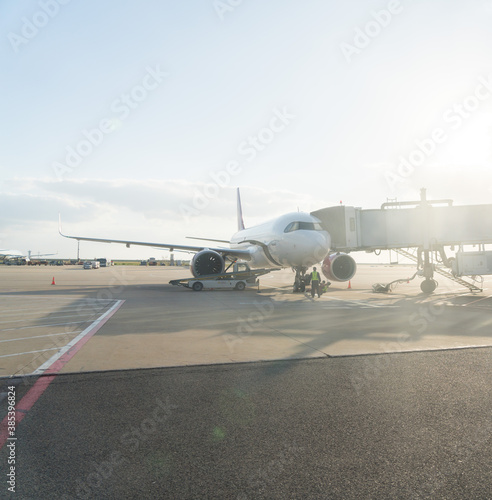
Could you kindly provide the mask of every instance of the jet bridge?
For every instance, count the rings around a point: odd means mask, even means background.
[[[432,279],[435,268],[434,260],[451,269],[450,277],[482,275],[492,274],[492,252],[486,251],[484,245],[492,243],[492,205],[475,205],[453,206],[453,200],[426,200],[426,190],[422,188],[420,201],[384,203],[380,209],[364,210],[360,208],[345,206],[328,207],[311,213],[319,219],[323,226],[331,235],[332,250],[338,252],[347,252],[358,251],[375,252],[383,250],[417,248],[416,257],[418,268],[425,279],[421,287],[424,292],[431,293],[438,284]],[[448,258],[443,250],[447,246],[458,249],[456,257]],[[463,245],[479,245],[479,251],[467,252],[463,251]],[[471,285],[470,289],[478,287]]]

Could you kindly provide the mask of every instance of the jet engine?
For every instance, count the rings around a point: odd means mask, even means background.
[[[212,250],[205,249],[194,255],[190,266],[193,276],[196,277],[207,275],[221,274],[224,270],[225,266],[224,258],[218,253]]]
[[[342,282],[352,279],[356,272],[357,267],[354,259],[346,253],[335,253],[327,256],[322,263],[322,271],[325,277],[329,280]]]

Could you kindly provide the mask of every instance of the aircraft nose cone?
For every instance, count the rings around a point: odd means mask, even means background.
[[[311,255],[314,262],[321,262],[328,253],[330,246],[330,239],[328,233],[317,232],[312,234],[312,238],[310,238]]]

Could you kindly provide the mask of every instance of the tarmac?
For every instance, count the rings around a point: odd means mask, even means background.
[[[0,398],[0,418],[7,416],[8,386],[15,387],[16,409],[16,493],[23,498],[492,498],[491,458],[492,280],[486,279],[483,293],[474,294],[443,278],[434,295],[421,294],[419,278],[400,284],[388,294],[374,294],[371,285],[413,276],[412,266],[360,266],[352,283],[333,283],[321,298],[291,293],[293,274],[290,270],[276,271],[260,278],[260,287],[243,291],[193,291],[167,283],[190,274],[184,268],[116,266],[92,271],[75,267],[0,267],[0,373],[4,383]],[[7,472],[11,441],[4,439],[0,469]],[[1,484],[0,496],[11,493]]]

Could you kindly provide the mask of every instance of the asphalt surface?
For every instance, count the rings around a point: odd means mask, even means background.
[[[405,498],[492,499],[492,388],[492,347],[478,345],[492,340],[489,292],[473,295],[446,288],[431,298],[419,296],[418,285],[409,284],[404,292],[375,297],[368,286],[355,282],[352,290],[337,288],[319,299],[289,294],[281,274],[264,287],[261,294],[216,292],[196,293],[159,284],[163,273],[146,269],[127,272],[127,282],[116,286],[109,281],[110,275],[67,269],[53,288],[45,278],[49,270],[23,271],[23,279],[4,281],[4,297],[29,305],[37,297],[53,297],[47,314],[58,314],[62,297],[80,301],[126,300],[123,306],[65,366],[68,372],[57,374],[21,420],[15,434],[15,493],[8,491],[8,460],[13,451],[6,445],[0,450],[1,498],[41,499],[217,498],[244,500],[256,498]],[[257,300],[275,303],[249,335],[241,336],[232,353],[222,335],[235,331],[239,319],[257,309]],[[6,416],[8,385],[14,384],[18,403],[35,384],[48,378],[19,376],[1,380],[0,419]],[[286,357],[280,361],[216,364],[235,355],[245,362],[260,356]],[[23,313],[7,317],[17,325],[40,327],[45,328],[41,315],[25,325]],[[7,345],[16,345],[14,327],[6,324],[5,339]],[[391,278],[393,270],[377,269],[378,277]],[[374,278],[372,269],[361,270],[360,276]],[[195,320],[200,316],[209,322],[201,329]],[[165,366],[177,360],[186,366]],[[108,371],[84,372],[83,367]]]
[[[58,268],[0,267],[0,376],[28,374],[35,371],[100,317],[108,307],[120,300],[125,303],[62,369],[63,373],[122,369],[290,359],[492,346],[492,302],[490,281],[483,293],[473,294],[451,282],[442,282],[434,295],[421,294],[418,279],[400,285],[388,294],[372,293],[374,282],[387,282],[413,274],[414,268],[405,266],[365,266],[360,267],[349,289],[347,283],[333,283],[321,298],[312,299],[310,294],[292,294],[293,273],[289,270],[278,271],[261,278],[261,290],[195,292],[168,284],[169,280],[189,275],[189,270],[183,268],[119,266],[96,270],[86,270],[73,266]],[[54,274],[56,286],[50,285]]]
[[[473,350],[367,356],[311,360],[128,371],[58,376],[20,425],[17,432],[17,497],[29,499],[74,498],[397,498],[491,498],[492,348]],[[5,464],[8,449],[1,450],[0,461]]]

